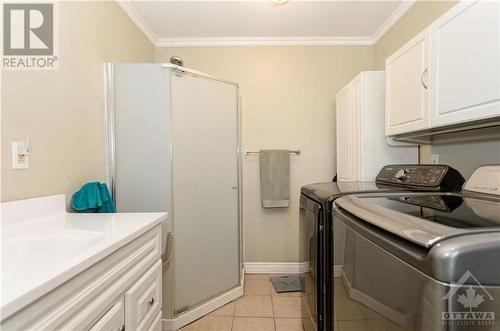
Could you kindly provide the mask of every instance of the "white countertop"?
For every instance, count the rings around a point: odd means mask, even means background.
[[[65,203],[63,194],[54,196],[3,203],[1,207],[1,312],[2,318],[9,316],[63,283],[151,229],[167,218],[167,213],[127,213],[105,214],[84,214],[66,213],[64,209]]]

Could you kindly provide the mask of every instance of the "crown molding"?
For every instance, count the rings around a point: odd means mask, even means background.
[[[205,38],[159,38],[155,45],[157,47],[193,47],[216,46],[319,46],[342,45],[372,45],[371,37],[207,37]]]
[[[142,32],[151,43],[155,45],[158,39],[156,35],[135,8],[129,1],[123,0],[115,0],[120,7],[129,17]]]
[[[396,8],[374,33],[371,38],[372,42],[372,45],[376,43],[384,36],[386,32],[396,24],[401,18],[405,14],[416,4],[417,0],[406,0],[399,4]]]
[[[378,28],[372,36],[336,37],[338,36],[322,37],[220,37],[166,38],[158,38],[157,36],[130,2],[126,0],[115,0],[122,9],[155,47],[203,47],[226,46],[339,46],[343,45],[348,46],[369,46],[373,45],[380,40],[387,31],[394,26],[409,9],[415,4],[417,0],[406,0],[401,3]]]

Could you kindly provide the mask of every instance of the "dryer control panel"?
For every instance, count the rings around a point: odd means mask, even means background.
[[[425,165],[401,164],[399,165],[388,165],[383,167],[378,174],[376,178],[376,183],[380,185],[386,185],[436,191],[460,191],[465,180],[457,170],[446,165]]]

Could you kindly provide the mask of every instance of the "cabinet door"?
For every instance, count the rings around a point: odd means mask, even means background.
[[[118,331],[120,330],[124,330],[124,323],[125,325],[124,316],[124,300],[122,294],[120,297],[104,315],[88,330],[91,331],[107,331],[114,330]]]
[[[432,53],[431,126],[440,126],[462,122],[476,120],[500,115],[500,2],[479,1],[477,2],[461,2],[455,6],[432,24]]]
[[[350,147],[351,149],[350,128],[351,124],[350,109],[350,88],[348,86],[338,93],[336,105],[336,117],[337,139],[337,175],[338,181],[346,181],[351,180],[351,154]]]
[[[149,331],[162,331],[162,318],[161,320],[162,315],[160,311],[148,330]]]
[[[430,29],[428,28],[419,34],[391,56],[386,59],[386,101],[385,124],[385,132],[387,136],[409,132],[416,131],[427,128],[429,124],[429,114],[428,77],[428,67],[430,58],[429,39]]]
[[[350,104],[351,106],[349,110],[351,117],[350,128],[349,132],[350,140],[351,164],[349,165],[351,169],[351,180],[357,181],[362,179],[362,152],[361,129],[362,118],[361,117],[361,75],[351,83],[350,92]]]
[[[159,313],[162,305],[161,290],[161,261],[157,261],[149,270],[144,273],[140,279],[125,292],[125,311],[127,328],[131,330],[148,330],[157,314]]]

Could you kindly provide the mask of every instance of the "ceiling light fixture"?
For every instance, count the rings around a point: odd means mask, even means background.
[[[271,5],[274,7],[277,7],[285,5],[290,0],[269,0]]]

